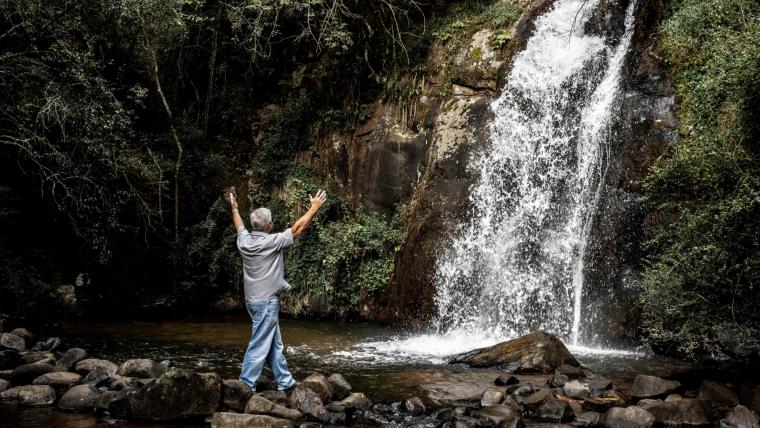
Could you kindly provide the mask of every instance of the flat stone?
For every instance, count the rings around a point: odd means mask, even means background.
[[[55,368],[49,364],[39,363],[28,364],[22,365],[13,370],[11,378],[11,384],[15,386],[22,385],[29,385],[38,377],[47,373],[54,372]]]
[[[84,359],[76,363],[74,371],[83,376],[85,376],[96,367],[102,367],[110,376],[116,375],[119,368],[116,364],[110,361],[102,359],[98,359],[88,358],[89,359]]]
[[[68,388],[77,383],[81,380],[81,376],[79,374],[68,372],[50,372],[37,377],[32,383],[35,385],[49,385],[55,388]]]
[[[710,419],[701,402],[696,399],[679,399],[681,400],[666,401],[657,404],[647,409],[655,418],[656,423],[671,426],[700,426],[710,424]]]
[[[509,406],[498,404],[484,407],[476,413],[476,418],[499,427],[504,427],[515,428],[523,426],[522,418],[519,411]]]
[[[128,359],[120,365],[117,373],[122,376],[141,378],[158,378],[164,374],[167,370],[167,368],[152,359]]]
[[[639,399],[646,398],[660,398],[676,391],[681,386],[680,382],[667,380],[654,376],[639,374],[635,378],[630,393],[631,397]]]
[[[480,402],[481,407],[484,407],[497,404],[501,404],[504,399],[504,393],[498,390],[485,390],[481,397]]]
[[[2,333],[0,336],[0,350],[10,350],[18,352],[24,352],[26,349],[26,345],[24,339],[14,334],[10,333]]]
[[[295,426],[290,420],[275,418],[267,415],[251,414],[243,414],[227,412],[215,412],[211,418],[211,428],[247,428],[251,427],[266,428],[289,428]]]
[[[90,385],[77,385],[68,390],[60,399],[58,407],[63,410],[89,412],[94,410],[98,399],[101,397],[102,392]]]
[[[341,400],[349,396],[352,391],[352,387],[340,373],[333,373],[327,378],[332,387],[334,400]]]
[[[297,410],[288,408],[274,403],[261,396],[254,395],[250,398],[245,407],[244,413],[251,414],[263,414],[285,419],[296,420],[300,419],[303,416],[301,412]]]
[[[87,358],[87,354],[85,350],[80,348],[72,348],[65,351],[57,362],[55,366],[57,371],[71,371],[75,366],[79,362]],[[88,371],[93,369],[90,368]]]
[[[333,391],[332,386],[327,377],[319,373],[313,373],[301,382],[301,385],[314,391],[324,403],[330,401],[333,395]]]
[[[565,364],[573,366],[579,366],[578,362],[556,336],[544,332],[539,331],[508,341],[497,344],[493,346],[472,351],[452,357],[449,363],[463,363],[473,367],[498,367],[520,373],[551,373],[557,368]]]
[[[653,428],[655,421],[655,417],[647,411],[637,406],[633,406],[625,408],[615,407],[610,409],[600,418],[599,422],[601,426],[609,428]]]
[[[222,400],[224,405],[233,411],[240,412],[244,410],[246,405],[253,394],[253,392],[250,387],[239,379],[229,379],[223,381],[223,396]]]
[[[746,407],[741,405],[737,405],[726,414],[720,421],[720,428],[759,428],[760,426],[757,415]]]
[[[17,400],[19,405],[30,406],[48,406],[53,404],[56,398],[55,390],[50,385],[25,385],[23,386],[14,387],[0,393],[0,401],[13,400]]]

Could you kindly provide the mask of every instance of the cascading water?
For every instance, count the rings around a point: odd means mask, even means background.
[[[628,6],[625,22],[625,33],[616,40],[586,33],[587,24],[597,7],[598,0],[558,0],[550,11],[537,19],[535,31],[524,50],[516,56],[503,94],[490,105],[495,118],[490,126],[491,145],[471,160],[470,166],[479,178],[471,190],[471,215],[437,265],[437,330],[451,337],[481,338],[480,342],[493,342],[510,338],[538,329],[550,331],[577,346],[582,319],[583,260],[590,227],[604,175],[621,72],[632,36],[634,1]]]

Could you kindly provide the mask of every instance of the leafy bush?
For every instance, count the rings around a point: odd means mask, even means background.
[[[651,170],[645,184],[646,194],[655,218],[666,219],[654,223],[654,233],[648,243],[649,254],[641,298],[644,339],[659,351],[694,358],[718,351],[739,357],[759,347],[760,315],[755,307],[760,295],[760,168],[758,161],[760,133],[760,4],[753,0],[680,0],[673,3],[663,27],[662,47],[670,64],[680,107],[678,111],[680,141]]]

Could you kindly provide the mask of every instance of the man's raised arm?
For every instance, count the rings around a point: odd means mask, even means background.
[[[307,212],[296,221],[291,228],[292,234],[294,238],[300,236],[307,228],[315,215],[326,200],[326,194],[323,190],[319,190],[315,196],[309,195],[310,203],[310,207]]]
[[[240,231],[240,229],[244,228],[244,224],[239,212],[238,206],[237,202],[233,193],[230,193],[230,204],[232,211],[232,218],[234,227],[236,232]]]

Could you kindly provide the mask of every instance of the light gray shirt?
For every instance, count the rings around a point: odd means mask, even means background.
[[[281,292],[291,288],[284,278],[284,263],[283,250],[293,245],[293,236],[290,228],[280,233],[271,234],[255,231],[249,232],[244,228],[238,229],[237,243],[243,262],[244,293],[246,301],[257,301],[268,300],[276,296]]]

